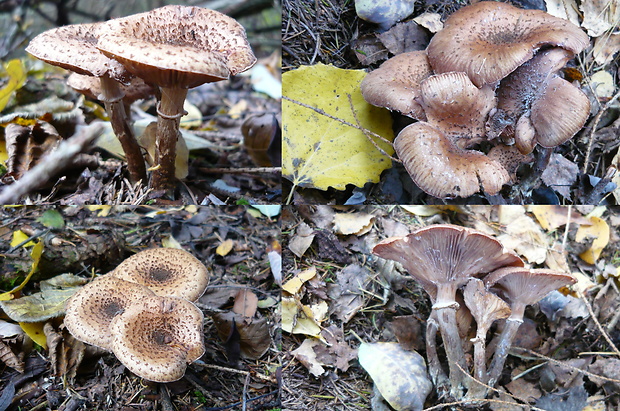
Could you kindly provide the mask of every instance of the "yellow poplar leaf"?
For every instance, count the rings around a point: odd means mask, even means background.
[[[26,334],[37,344],[45,349],[47,348],[47,344],[46,337],[43,331],[44,322],[20,322],[19,324]]]
[[[579,255],[581,259],[589,264],[595,264],[605,246],[608,244],[610,236],[610,230],[608,225],[603,219],[596,217],[589,217],[592,224],[591,226],[582,225],[578,228],[575,239],[578,243],[589,237],[594,238],[594,239],[590,248]]]
[[[22,231],[20,230],[16,230],[18,231],[14,231],[10,245],[12,247],[14,247],[26,240],[30,237]],[[33,241],[29,241],[22,246],[25,247],[29,247],[34,245],[36,243]]]
[[[378,182],[382,172],[392,166],[392,160],[377,150],[366,135],[360,130],[318,113],[311,109],[285,99],[282,103],[283,119],[283,176],[292,181],[295,186],[310,187],[326,190],[330,187],[341,190],[345,189],[347,184],[352,184],[360,187],[369,182]],[[361,126],[391,141],[393,137],[390,113],[386,110],[372,106],[363,99],[359,86],[366,73],[361,70],[345,70],[321,64],[306,66],[283,74],[283,95],[293,100],[323,111],[328,114],[352,124],[357,124],[356,116]],[[390,156],[394,151],[392,145],[370,136]],[[355,114],[351,109],[348,96],[350,96]]]
[[[84,207],[90,211],[93,212],[99,211],[97,215],[97,217],[108,217],[113,208],[113,206],[109,205],[85,205]]]
[[[28,282],[38,267],[39,262],[43,251],[44,245],[44,241],[40,241],[34,245],[31,251],[31,256],[33,260],[32,266],[30,271],[26,277],[20,285],[16,287],[11,291],[0,294],[0,301],[5,301],[13,299],[13,293],[21,290]]]
[[[16,58],[7,63],[5,67],[6,71],[6,76],[8,77],[8,81],[4,87],[0,91],[0,111],[4,110],[13,92],[19,89],[25,84],[27,77],[27,72],[22,62]]]
[[[229,254],[232,249],[234,244],[233,240],[229,239],[227,239],[218,246],[216,250],[216,254],[221,256],[225,256]]]
[[[294,277],[285,283],[282,287],[283,290],[293,295],[297,293],[303,284],[307,281],[313,278],[316,274],[316,268],[312,267],[299,273]]]

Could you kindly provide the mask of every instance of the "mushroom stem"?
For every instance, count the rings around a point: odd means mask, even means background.
[[[522,307],[521,314],[511,315],[506,321],[494,354],[487,377],[488,377],[488,385],[493,387],[499,378],[503,369],[510,348],[518,330],[523,321],[523,313],[524,307]],[[512,308],[514,314],[516,308]]]
[[[161,87],[161,99],[158,109],[158,116],[155,159],[155,163],[156,167],[153,172],[151,186],[155,191],[160,190],[171,191],[173,181],[175,174],[176,142],[179,137],[179,129],[180,119],[184,114],[183,106],[188,90],[183,88],[167,87]]]
[[[429,373],[433,382],[438,389],[442,389],[448,385],[448,379],[443,369],[439,360],[436,345],[436,338],[438,330],[438,323],[437,323],[435,311],[433,311],[427,321],[426,328],[426,350],[428,362]]]
[[[131,182],[135,183],[141,180],[146,182],[146,171],[144,159],[140,147],[129,123],[123,100],[124,94],[118,82],[106,75],[100,77],[101,87],[101,94],[100,98],[104,102],[105,108],[110,118],[111,126],[121,145],[125,154]]]
[[[437,299],[433,306],[444,344],[449,367],[449,376],[451,387],[451,395],[458,399],[462,398],[462,392],[464,381],[464,372],[467,368],[465,360],[464,350],[459,336],[456,318],[456,312],[459,306],[455,299],[455,292],[454,287],[450,284],[439,284],[437,288]]]
[[[476,337],[472,341],[474,344],[474,376],[477,381],[473,381],[470,386],[467,395],[468,399],[477,399],[486,397],[486,388],[479,383],[487,384],[486,363],[486,330],[478,330]]]

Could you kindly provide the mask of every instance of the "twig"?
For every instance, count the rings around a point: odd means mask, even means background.
[[[224,173],[229,174],[244,174],[242,173],[258,174],[265,173],[263,174],[276,173],[274,174],[281,173],[282,169],[281,167],[257,167],[235,168],[203,168],[199,168],[200,172],[208,174],[220,174]]]
[[[365,128],[362,127],[354,107],[353,104],[351,95],[348,92],[347,95],[349,102],[350,108],[352,112],[357,124],[367,138],[373,145],[373,146],[385,156],[397,162],[402,163],[402,161],[388,154],[381,148],[378,145],[370,136]],[[380,137],[381,140],[389,144],[393,144],[392,142],[382,137]]]
[[[40,163],[27,172],[17,181],[13,184],[5,188],[0,194],[0,204],[4,205],[16,203],[20,198],[44,185],[49,179],[64,169],[72,160],[78,154],[86,150],[96,138],[100,136],[104,129],[103,123],[96,123],[82,129],[75,135],[67,140],[63,141],[56,150],[44,157]]]
[[[590,304],[585,297],[583,293],[579,292],[578,295],[583,300],[590,315],[599,330],[609,345],[618,357],[620,358],[620,352],[611,340],[609,336],[605,331],[600,323],[596,317],[595,313],[594,313]]]
[[[253,372],[224,367],[211,364],[207,364],[201,361],[197,361],[192,364],[198,365],[205,368],[209,368],[227,372],[235,373],[243,375],[251,375],[268,382],[276,384],[277,382],[274,377],[271,377],[257,372]]]
[[[582,175],[586,175],[590,154],[591,156],[592,147],[595,140],[594,135],[597,129],[597,127],[603,115],[620,96],[620,90],[605,104],[597,114],[594,119],[592,123],[589,135],[589,140],[582,171]]]
[[[343,124],[354,128],[371,135],[384,141],[384,138],[378,134],[371,131],[362,127],[346,121],[337,117],[331,115],[322,110],[285,96],[281,97],[293,103],[312,110],[318,113],[331,119],[339,122]]]

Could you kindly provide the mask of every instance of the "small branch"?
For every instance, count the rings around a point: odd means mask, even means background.
[[[281,173],[282,169],[281,167],[250,167],[246,168],[199,168],[200,173],[213,174],[241,174],[245,173],[256,174],[268,174],[272,173],[277,174]]]
[[[70,164],[77,154],[86,151],[96,138],[102,134],[104,127],[103,123],[95,123],[84,128],[67,140],[63,141],[56,150],[50,153],[42,159],[40,163],[24,174],[21,178],[11,185],[6,187],[0,194],[0,204],[14,204],[25,195],[36,190],[42,186],[51,178],[60,172]]]
[[[579,296],[585,304],[588,311],[591,317],[597,326],[597,327],[605,339],[616,355],[620,358],[620,352],[602,326],[596,317],[595,313],[594,313],[590,304],[585,297],[583,293],[579,292],[578,294]]]
[[[607,102],[597,114],[594,119],[592,123],[589,135],[589,140],[587,150],[585,156],[584,164],[582,170],[582,174],[586,175],[593,144],[595,140],[594,135],[597,129],[599,123],[603,115],[620,96],[620,90]]]

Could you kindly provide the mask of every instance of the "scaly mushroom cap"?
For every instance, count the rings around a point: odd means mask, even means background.
[[[494,106],[495,102],[493,90],[489,87],[478,88],[474,86],[464,73],[446,73],[429,77],[421,83],[419,100],[427,117],[427,122],[415,123],[404,128],[395,139],[394,148],[414,182],[425,192],[439,198],[468,197],[482,189],[489,194],[496,194],[510,179],[509,174],[501,164],[480,152],[466,149],[484,138],[486,117]]]
[[[155,297],[154,293],[144,286],[106,275],[94,280],[75,293],[66,303],[66,312],[64,323],[71,334],[78,340],[106,349],[111,349],[112,337],[109,331],[110,324],[113,319],[124,312],[132,305],[138,303],[143,299]]]
[[[118,81],[125,83],[131,77],[129,73],[118,61],[108,58],[95,47],[103,23],[94,23],[90,24],[79,24],[60,27],[46,31],[36,36],[29,44],[26,51],[35,57],[48,63],[80,74],[99,77],[106,75]]]
[[[525,306],[534,304],[540,300],[552,291],[567,285],[574,284],[577,280],[570,274],[542,269],[529,269],[521,267],[505,267],[494,271],[484,278],[486,288],[495,290],[505,297],[511,304],[513,312],[511,317],[519,321],[522,319]]]
[[[108,21],[97,45],[104,54],[121,62],[130,72],[150,83],[163,87],[191,88],[209,82],[219,81],[249,69],[256,61],[246,37],[245,29],[233,19],[219,12],[198,7],[171,5],[150,11]]]
[[[155,248],[142,251],[124,260],[110,275],[145,286],[160,296],[173,296],[195,301],[203,294],[208,284],[209,276],[207,268],[191,254],[183,250],[170,248]]]
[[[462,8],[451,15],[444,24],[444,29],[435,34],[427,49],[430,62],[436,73],[455,71],[465,71],[475,85],[480,86],[495,82],[505,77],[526,61],[532,58],[535,51],[546,45],[550,45],[567,49],[573,54],[579,53],[589,45],[589,38],[581,29],[568,21],[539,10],[523,10],[505,3],[488,1],[482,1]]]
[[[426,119],[422,106],[415,100],[420,94],[420,83],[433,73],[425,51],[414,51],[397,55],[384,62],[380,67],[367,75],[360,84],[363,97],[369,104],[397,111],[404,115],[420,120]]]
[[[487,155],[488,159],[494,160],[501,164],[509,174],[512,182],[516,181],[517,178],[516,173],[520,165],[526,163],[532,163],[535,157],[531,154],[523,155],[514,145],[510,146],[503,144],[498,144],[489,151]]]
[[[583,126],[590,112],[589,98],[580,90],[556,74],[572,57],[572,53],[560,48],[554,48],[539,53],[500,82],[497,92],[498,101],[497,112],[490,118],[490,123],[501,121],[505,126],[502,136],[503,141],[512,142],[513,138],[517,147],[524,155],[530,153],[537,143],[545,147],[554,147],[568,140]],[[502,119],[497,121],[498,115]]]
[[[137,375],[151,381],[160,382],[169,382],[178,380],[184,375],[186,366],[201,357],[205,353],[203,330],[203,313],[193,304],[183,299],[172,297],[153,297],[143,299],[128,309],[121,315],[115,318],[110,325],[110,334],[113,335],[112,350],[119,360],[131,371]]]
[[[92,99],[100,99],[102,90],[100,80],[92,76],[84,75],[76,73],[72,73],[67,79],[67,84],[76,91]],[[156,94],[153,86],[146,84],[140,77],[133,77],[128,84],[121,84],[120,88],[124,95],[122,99],[126,104],[130,104],[137,100],[145,99]]]
[[[423,287],[431,294],[435,293],[434,289],[440,283],[453,282],[456,289],[465,284],[471,277],[478,277],[504,266],[523,266],[523,261],[515,254],[505,250],[499,241],[487,235],[469,228],[451,225],[440,224],[421,228],[404,237],[388,238],[378,243],[373,249],[374,254],[386,259],[390,259],[401,263],[411,276],[420,282]]]

